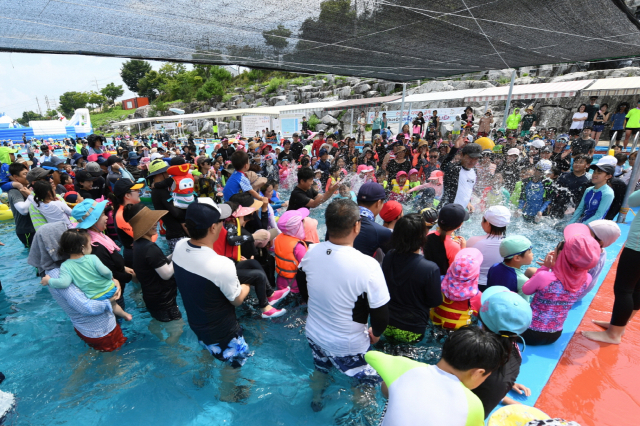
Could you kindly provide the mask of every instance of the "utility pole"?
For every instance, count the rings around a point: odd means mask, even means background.
[[[36,96],[36,100],[38,105],[39,114],[42,115],[42,112],[40,107],[38,98]]]
[[[46,96],[45,94],[45,100],[47,107],[47,111],[51,110],[50,105],[48,98],[47,94]]]
[[[100,91],[97,81],[96,77],[94,75],[94,79],[96,86],[98,94]]]

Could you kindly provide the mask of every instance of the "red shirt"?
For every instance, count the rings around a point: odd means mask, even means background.
[[[319,152],[320,148],[325,142],[325,140],[323,139],[318,139],[314,141],[312,145],[311,155],[314,156],[319,157]]]

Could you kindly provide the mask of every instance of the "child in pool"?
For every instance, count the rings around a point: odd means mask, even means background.
[[[501,257],[503,257],[503,262],[494,264],[489,270],[487,274],[487,288],[497,285],[506,287],[511,291],[516,292],[522,296],[527,302],[531,298],[523,293],[522,289],[529,277],[535,272],[535,268],[530,268],[524,274],[521,270],[522,266],[531,264],[533,260],[532,244],[528,238],[518,235],[513,235],[503,239],[500,244],[499,252]],[[480,287],[483,292],[486,288]]]
[[[418,179],[418,170],[414,168],[409,171],[409,185],[410,189],[416,187],[420,185],[420,181]]]
[[[59,278],[51,278],[48,274],[41,280],[42,284],[57,288],[66,288],[73,282],[88,298],[98,300],[107,300],[113,297],[117,290],[112,273],[95,255],[90,254],[92,250],[90,237],[87,231],[83,229],[71,229],[64,232],[60,238],[59,255],[70,258],[61,264]],[[116,303],[111,301],[113,314],[128,321],[132,320],[132,315],[126,312]]]
[[[433,323],[446,329],[457,329],[465,325],[471,324],[471,316],[477,316],[481,303],[481,294],[478,289],[478,282],[483,256],[479,250],[474,248],[465,248],[459,251],[441,283],[441,288],[443,296],[443,304],[431,310],[430,317]]]
[[[350,199],[355,202],[357,202],[357,198],[355,192],[351,190],[350,184],[347,182],[343,182],[339,187],[339,194],[335,196],[335,199]]]

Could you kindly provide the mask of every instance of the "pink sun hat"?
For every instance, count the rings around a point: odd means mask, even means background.
[[[277,225],[283,234],[297,238],[304,241],[306,235],[304,225],[304,220],[310,213],[307,208],[299,208],[301,209],[287,211],[280,216]]]
[[[479,293],[478,280],[480,273],[480,267],[483,261],[483,255],[477,248],[466,248],[459,251],[455,257],[454,261],[449,267],[445,276],[442,281],[441,286],[442,293],[451,300],[458,301],[462,301],[470,299]]]
[[[373,167],[363,164],[362,164],[358,166],[357,171],[358,174],[363,173],[373,172],[374,171]]]

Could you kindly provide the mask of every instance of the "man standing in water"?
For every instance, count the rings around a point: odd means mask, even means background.
[[[371,345],[377,343],[389,320],[388,305],[390,297],[382,270],[375,259],[360,252],[352,247],[361,227],[361,216],[357,205],[350,200],[343,199],[332,202],[327,208],[325,216],[329,240],[319,244],[312,245],[300,263],[297,278],[300,293],[304,301],[308,301],[308,316],[306,324],[306,335],[313,354],[315,370],[311,378],[313,394],[312,409],[319,412],[323,407],[322,394],[326,386],[329,371],[335,367],[349,377],[356,379],[361,383],[376,383],[381,380],[374,369],[365,362],[364,356]],[[371,327],[367,327],[370,317]]]
[[[473,207],[470,203],[473,190],[477,179],[475,170],[474,169],[478,161],[482,156],[482,147],[475,143],[470,143],[463,146],[464,141],[464,137],[458,137],[454,145],[442,162],[441,169],[444,173],[444,188],[443,197],[441,203],[442,206],[449,203],[454,203],[466,206],[469,211],[473,213]],[[452,162],[460,148],[462,148],[460,162],[455,164]]]

